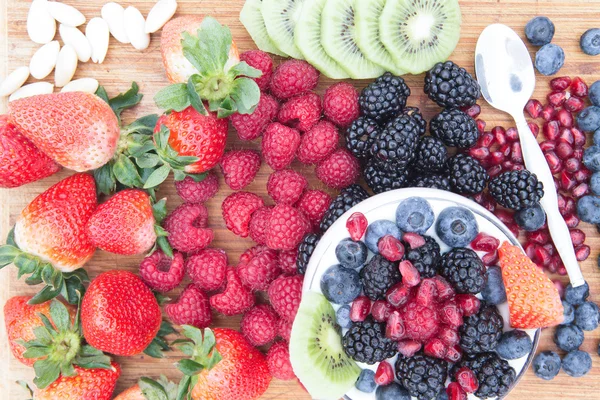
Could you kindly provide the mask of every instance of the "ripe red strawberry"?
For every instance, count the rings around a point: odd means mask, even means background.
[[[233,190],[241,190],[251,183],[254,179],[261,165],[261,158],[258,152],[251,150],[234,150],[226,153],[221,160],[221,168],[227,185]]]
[[[285,126],[279,123],[272,123],[267,126],[263,136],[262,145],[262,153],[265,160],[268,165],[275,170],[280,170],[289,166],[294,159],[301,140],[300,133],[296,130]]]
[[[214,310],[226,316],[231,316],[241,314],[253,306],[255,302],[252,292],[244,287],[237,273],[236,269],[232,267],[228,267],[226,274],[226,285],[225,290],[221,293],[214,295],[210,298],[210,303]]]
[[[280,64],[275,71],[271,80],[271,92],[277,97],[281,99],[287,99],[312,90],[316,87],[319,79],[319,72],[306,61],[296,60],[289,60]]]
[[[266,304],[259,304],[247,311],[244,315],[241,321],[241,331],[245,338],[254,346],[263,346],[273,341],[277,335],[277,325],[279,318],[271,306]]]
[[[212,319],[211,309],[208,296],[193,284],[189,284],[183,291],[177,300],[164,306],[166,313],[171,321],[178,325],[190,325],[199,328],[204,328],[210,326]]]
[[[208,292],[218,291],[224,286],[228,263],[228,258],[226,252],[220,249],[209,248],[203,250],[188,257],[185,263],[185,268],[190,278],[198,288]]]
[[[278,114],[278,121],[285,125],[298,130],[301,132],[305,132],[312,128],[321,118],[322,110],[321,97],[315,93],[311,92],[292,98],[283,104]]]
[[[233,126],[236,130],[240,139],[243,140],[254,140],[261,136],[267,125],[273,121],[277,115],[279,110],[279,102],[273,97],[265,93],[261,93],[261,97],[257,107],[252,114],[233,114],[230,119]]]
[[[252,290],[266,290],[272,281],[280,275],[281,271],[278,264],[278,255],[275,250],[267,249],[260,245],[261,251],[254,251],[258,246],[245,253],[238,266],[238,274],[244,286]],[[247,256],[246,253],[255,253]]]
[[[322,219],[329,207],[333,199],[326,193],[320,190],[307,190],[302,196],[296,205],[299,210],[308,218],[314,229],[317,229]]]
[[[37,400],[80,400],[84,399],[105,400],[110,400],[121,372],[119,364],[112,362],[110,369],[86,369],[75,366],[74,368],[76,375],[68,377],[62,376],[53,383],[44,389],[36,389],[33,397]]]
[[[188,176],[182,181],[175,181],[175,185],[177,193],[185,203],[204,203],[214,196],[218,191],[218,178],[214,172],[210,171],[203,181],[197,182],[192,178]]]
[[[282,276],[275,280],[269,287],[268,294],[271,304],[280,317],[289,321],[293,321],[297,313],[300,303],[302,295],[302,291],[303,277],[300,275],[295,275],[293,276]]]
[[[293,324],[293,321],[289,321],[286,319],[282,318],[279,320],[278,327],[278,335],[287,342],[289,343]]]
[[[169,257],[160,250],[157,250],[142,260],[139,269],[139,273],[142,280],[152,289],[161,293],[165,293],[179,286],[185,274],[184,263],[184,258],[182,254],[178,252],[174,252],[173,257]]]
[[[316,167],[316,174],[319,179],[328,186],[335,189],[342,189],[357,181],[360,175],[360,166],[358,161],[347,149],[338,149]]]
[[[291,206],[283,204],[278,204],[273,209],[267,226],[266,237],[266,243],[269,248],[276,250],[291,250],[297,247],[306,233],[310,230],[310,223],[304,214],[295,208]]]
[[[212,230],[208,228],[208,212],[205,206],[201,204],[191,204],[183,204],[175,209],[164,221],[164,227],[169,234],[167,238],[171,246],[177,250],[186,253],[191,253],[196,252],[205,248],[212,242],[214,235]]]
[[[267,353],[267,362],[271,375],[276,378],[284,381],[291,380],[296,378],[291,364],[288,345],[286,342],[281,341],[273,344]]]
[[[103,273],[93,280],[83,298],[81,309],[81,319],[83,335],[90,345],[100,350],[116,355],[128,356],[138,354],[145,350],[155,337],[160,327],[162,318],[160,308],[151,290],[135,275],[126,271],[119,271],[115,270]]]
[[[341,128],[347,128],[353,121],[359,117],[360,113],[358,100],[359,96],[358,92],[354,87],[354,86],[346,82],[340,82],[331,86],[326,90],[323,103],[324,112],[324,116]]]
[[[238,192],[230,195],[222,202],[222,215],[228,229],[236,235],[243,237],[247,237],[249,234],[249,226],[252,214],[258,209],[264,206],[264,202],[260,197],[255,194],[247,192]]]
[[[333,153],[338,146],[339,140],[339,135],[338,130],[335,125],[328,121],[321,121],[314,126],[303,135],[298,150],[298,158],[300,162],[311,165],[320,163]]]
[[[261,207],[252,214],[249,226],[249,235],[257,244],[261,245],[266,243],[266,231],[268,222],[270,218],[272,207]]]
[[[269,54],[260,50],[251,50],[245,52],[240,55],[240,60],[245,62],[252,67],[261,71],[262,75],[258,78],[253,78],[262,92],[268,90],[273,73],[273,60]]]
[[[284,169],[286,170],[275,171],[269,176],[267,184],[267,191],[276,203],[279,203],[291,205],[297,202],[309,183],[303,175],[290,169]]]
[[[298,249],[296,249],[281,251],[278,252],[278,264],[284,274],[292,275],[297,272],[296,259],[297,259]]]

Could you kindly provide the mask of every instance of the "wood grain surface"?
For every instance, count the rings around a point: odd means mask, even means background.
[[[548,15],[556,25],[555,43],[562,46],[566,53],[566,64],[561,73],[584,78],[590,84],[600,77],[600,59],[583,55],[578,46],[579,36],[588,28],[600,26],[600,0],[533,1],[529,0],[461,0],[463,20],[461,40],[451,59],[473,72],[473,53],[478,36],[484,27],[492,23],[505,23],[522,34],[525,23],[535,15]],[[95,77],[113,95],[127,88],[132,80],[137,81],[145,97],[141,105],[124,117],[130,121],[136,116],[158,112],[152,101],[153,94],[168,83],[162,68],[159,49],[160,33],[152,35],[151,45],[147,50],[140,52],[111,38],[110,47],[106,61],[101,65],[88,63],[77,68],[76,78]],[[536,378],[530,370],[508,398],[522,400],[535,398],[548,399],[600,399],[600,360],[597,354],[600,332],[585,332],[586,339],[582,349],[592,354],[594,367],[586,377],[579,379],[570,378],[563,372],[550,383]],[[38,46],[29,40],[26,31],[26,18],[30,0],[0,0],[0,78],[19,66],[26,65]],[[180,0],[177,15],[193,14],[213,16],[230,27],[240,50],[253,49],[254,45],[237,18],[244,0]],[[0,242],[4,240],[21,209],[38,194],[71,172],[64,171],[52,177],[14,190],[0,190]],[[161,361],[142,356],[116,359],[123,367],[116,394],[134,384],[140,376],[156,376],[162,373],[173,379],[179,379],[180,375],[172,365],[181,355],[174,351]],[[32,371],[18,363],[9,353],[2,316],[0,312],[0,400],[24,399],[27,394],[13,382],[18,379],[32,379]],[[235,265],[241,252],[252,246],[252,241],[236,237],[226,230],[220,212],[221,201],[231,192],[221,180],[221,190],[216,197],[208,202],[210,227],[216,231],[213,246],[226,249],[231,264]],[[598,254],[599,236],[593,226],[582,223],[581,227],[588,236],[587,243],[593,249],[590,258],[581,265],[592,290],[592,299],[600,302],[600,275],[596,262]],[[104,271],[117,268],[136,271],[141,257],[121,257],[98,251],[86,267],[93,277]],[[16,280],[15,268],[11,266],[0,271],[0,307],[12,296],[22,294],[33,294],[35,289]],[[310,398],[296,383],[274,380],[262,399],[292,400]],[[422,93],[423,75],[406,77],[413,92],[408,104],[421,107],[429,119],[439,109]],[[99,15],[104,1],[92,0],[67,0],[66,3],[76,6],[89,19]],[[487,121],[489,127],[497,125],[511,126],[507,116],[493,110],[482,100],[482,118]],[[265,185],[270,169],[263,165],[254,183],[247,189],[267,197]],[[170,179],[161,189],[160,194],[167,197],[171,210],[180,203]],[[259,148],[257,143],[241,143],[232,130],[229,137],[228,148]],[[553,330],[545,330],[540,345],[540,350],[557,350],[552,341]],[[296,164],[295,168],[308,175],[312,187],[324,189],[322,184],[315,179],[313,169]],[[543,99],[548,90],[548,78],[537,77],[536,96]],[[238,328],[239,319],[215,317],[215,326]],[[155,1],[129,1],[121,4],[137,6],[145,16]],[[321,93],[332,82],[322,78],[319,87]],[[6,112],[6,102],[0,104],[0,111]],[[355,82],[359,88],[364,86],[364,82]]]

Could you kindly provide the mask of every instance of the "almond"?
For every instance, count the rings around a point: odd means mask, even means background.
[[[150,11],[146,19],[145,28],[145,33],[154,33],[160,29],[172,18],[176,11],[177,7],[177,0],[159,0],[153,7]]]
[[[32,76],[37,79],[42,79],[49,75],[55,67],[60,49],[60,45],[58,41],[51,41],[38,49],[31,58],[29,68]]]
[[[125,44],[131,43],[128,37],[125,29],[124,14],[124,8],[119,4],[112,2],[110,2],[105,4],[102,8],[101,13],[103,19],[107,22],[111,35],[118,41]]]
[[[7,96],[13,93],[19,89],[24,83],[28,78],[30,74],[29,72],[29,68],[25,66],[16,69],[6,77],[6,78],[0,85],[0,96]]]
[[[86,35],[91,45],[92,51],[91,57],[93,62],[102,64],[106,56],[109,44],[109,27],[107,23],[103,18],[95,17],[88,22],[86,29]]]
[[[56,65],[55,76],[55,85],[58,87],[62,87],[70,82],[77,68],[78,62],[77,54],[74,48],[71,45],[67,44],[60,50],[57,61]]]
[[[149,46],[150,38],[149,34],[145,33],[145,21],[143,16],[139,10],[133,6],[129,6],[124,13],[125,28],[127,35],[135,49],[140,50],[144,50]]]
[[[78,28],[72,27],[62,24],[59,27],[59,32],[64,44],[68,44],[72,46],[75,50],[77,54],[79,61],[83,62],[87,62],[92,55],[92,48],[88,39]]]
[[[96,92],[99,86],[99,84],[97,80],[93,78],[82,78],[80,79],[74,80],[65,85],[61,90],[61,92],[81,92],[92,93],[92,94]]]
[[[36,95],[45,94],[49,94],[53,92],[54,86],[53,84],[46,82],[37,82],[23,86],[12,94],[9,98],[9,102],[19,99]]]
[[[74,7],[57,1],[52,1],[47,3],[49,13],[54,19],[62,24],[73,27],[76,27],[85,23],[86,19],[84,15],[78,10]]]
[[[56,32],[56,23],[54,19],[48,11],[47,0],[33,0],[30,7],[27,19],[27,31],[30,38],[33,42],[40,44],[46,44],[53,40]]]

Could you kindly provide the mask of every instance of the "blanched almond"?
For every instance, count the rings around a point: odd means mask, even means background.
[[[80,79],[74,80],[70,82],[61,89],[61,92],[81,92],[92,93],[92,94],[96,92],[99,86],[99,84],[97,80],[93,78],[82,78]]]
[[[120,42],[126,44],[130,42],[125,29],[124,16],[124,8],[119,4],[112,2],[110,2],[105,4],[102,8],[101,13],[103,19],[107,22],[110,32],[115,39]]]
[[[92,55],[92,48],[88,39],[78,28],[72,27],[62,24],[61,24],[59,28],[59,32],[62,39],[64,43],[72,46],[75,50],[77,54],[79,61],[83,62],[87,62]]]
[[[13,93],[19,89],[23,85],[30,75],[28,67],[24,66],[16,69],[6,77],[0,85],[0,96],[2,97],[7,96]]]
[[[145,21],[143,16],[139,10],[133,6],[129,6],[124,13],[125,30],[130,41],[134,48],[138,50],[144,50],[149,46],[150,40],[150,35],[145,32]]]
[[[9,98],[9,102],[19,99],[36,95],[44,94],[48,94],[52,93],[54,89],[54,85],[50,83],[46,82],[37,82],[23,86],[12,94]]]
[[[73,27],[76,27],[85,23],[86,19],[84,15],[78,10],[74,7],[57,1],[51,1],[47,3],[50,14],[53,18],[62,24]]]
[[[52,41],[38,49],[31,58],[29,68],[32,76],[37,79],[42,79],[49,75],[55,67],[60,49],[60,45],[58,41]]]
[[[58,87],[62,87],[70,82],[77,68],[78,62],[77,54],[74,48],[71,45],[67,44],[60,50],[57,61],[56,65],[55,76],[55,85]]]
[[[92,61],[96,63],[102,63],[106,56],[109,44],[109,29],[108,25],[104,19],[96,17],[89,21],[86,27],[86,36],[92,48]]]
[[[30,38],[33,42],[40,44],[46,44],[53,40],[56,32],[56,23],[54,18],[50,14],[47,5],[47,0],[33,0],[27,18],[27,31]]]
[[[172,18],[176,11],[177,7],[177,0],[159,0],[153,7],[150,11],[146,19],[145,28],[145,33],[154,33],[160,29]]]

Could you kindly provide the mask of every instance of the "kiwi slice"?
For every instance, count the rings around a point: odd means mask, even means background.
[[[305,292],[303,296],[299,309],[292,328],[289,348],[291,362],[294,372],[313,398],[324,400],[339,400],[355,383],[361,370],[355,362],[347,356],[343,348],[340,328],[336,322],[336,314],[331,304],[322,294],[314,292]]]
[[[302,54],[295,44],[294,37],[295,27],[300,16],[304,0],[264,0],[261,9],[267,31],[272,41],[277,47],[281,51],[296,59],[304,59]]]
[[[248,32],[259,49],[267,52],[285,57],[289,56],[288,55],[279,50],[270,38],[267,32],[261,10],[262,6],[262,0],[246,0],[246,1],[240,13],[240,20]]]
[[[429,69],[438,62],[446,61],[457,45],[460,34],[461,14],[458,0],[387,0],[380,21],[380,32],[382,41],[398,67],[414,74],[418,74]]]
[[[395,75],[403,75],[407,72],[397,66],[382,42],[380,36],[380,18],[387,0],[357,0],[355,4],[356,43],[365,56]]]
[[[345,70],[333,59],[326,53],[321,42],[321,20],[322,12],[327,0],[304,0],[301,14],[295,29],[295,43],[304,56],[307,61],[322,72],[326,76],[333,79],[345,79],[350,77]]]
[[[368,79],[378,77],[384,73],[385,69],[381,66],[368,59],[360,49],[356,42],[355,15],[355,0],[327,0],[327,1],[322,13],[321,38],[323,46],[326,52],[344,68],[351,78],[358,79]]]

